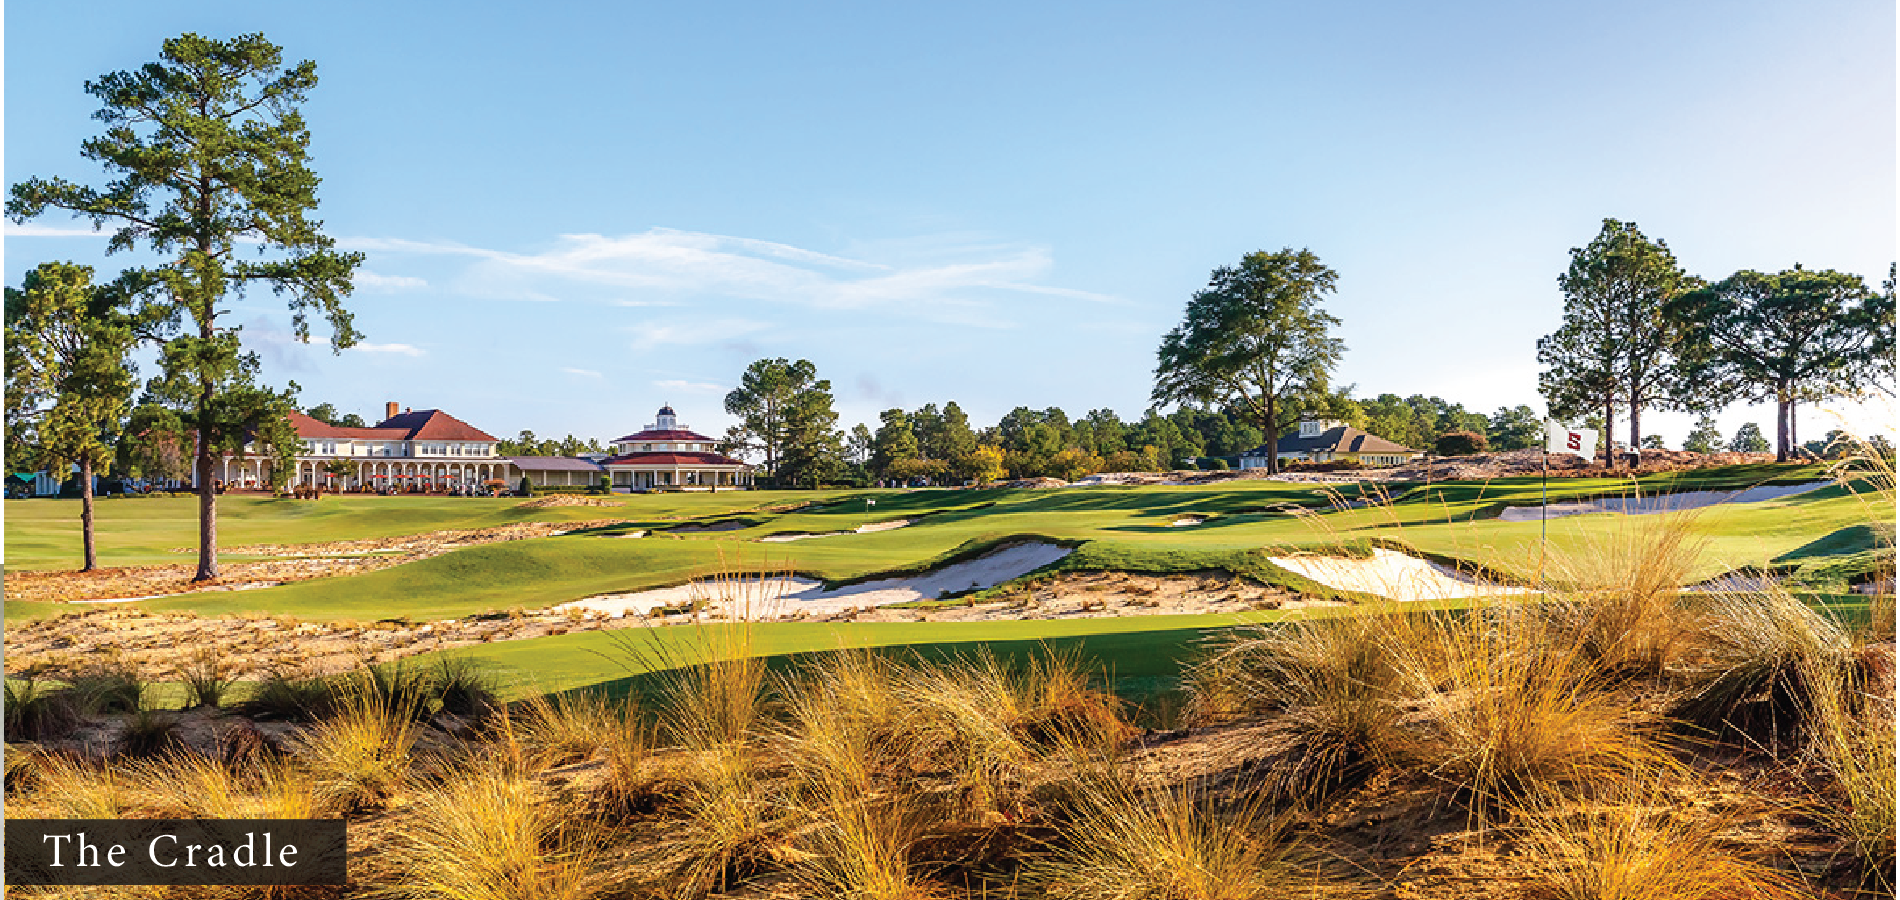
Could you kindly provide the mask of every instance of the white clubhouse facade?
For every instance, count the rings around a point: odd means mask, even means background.
[[[411,410],[389,402],[383,420],[374,427],[356,428],[331,425],[297,411],[289,416],[303,444],[289,486],[344,491],[455,493],[480,490],[495,481],[512,490],[525,478],[535,487],[595,488],[608,481],[617,492],[652,490],[710,490],[751,487],[752,467],[717,452],[714,440],[680,427],[671,406],[662,407],[654,425],[613,441],[615,455],[604,459],[499,455],[499,439],[441,410]],[[218,463],[217,480],[229,488],[260,489],[269,485],[269,462],[258,456],[225,455]]]
[[[680,426],[674,410],[667,404],[661,407],[654,422],[641,431],[615,439],[612,444],[616,455],[601,461],[600,465],[609,474],[613,491],[627,491],[662,489],[710,489],[751,487],[753,470],[747,464],[717,452],[715,440]]]

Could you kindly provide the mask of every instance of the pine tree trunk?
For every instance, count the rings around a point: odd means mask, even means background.
[[[1267,458],[1267,472],[1269,476],[1278,474],[1279,470],[1278,455],[1277,398],[1270,393],[1266,398],[1267,405],[1266,416],[1263,429],[1266,433],[1266,442],[1269,452]]]
[[[198,442],[195,464],[197,477],[200,535],[197,571],[191,581],[196,582],[212,581],[220,577],[216,557],[217,531],[215,483],[212,474],[212,458],[208,444],[200,435]]]
[[[1790,454],[1798,454],[1801,450],[1801,445],[1798,436],[1798,423],[1796,411],[1797,401],[1791,398],[1788,403],[1788,435]]]
[[[93,467],[91,459],[83,455],[80,464],[80,487],[82,534],[84,562],[82,571],[94,571],[97,567],[97,558],[95,538],[93,477]]]
[[[1776,450],[1778,462],[1787,462],[1789,457],[1789,414],[1790,402],[1785,395],[1778,393],[1777,398],[1777,412],[1776,421],[1777,431]]]
[[[1630,409],[1630,432],[1629,448],[1633,451],[1639,451],[1641,446],[1640,411],[1639,407],[1634,403],[1632,397],[1632,403]]]
[[[1615,464],[1612,435],[1613,431],[1613,415],[1614,405],[1610,402],[1605,402],[1604,409],[1603,431],[1601,437],[1605,469],[1614,470]]]

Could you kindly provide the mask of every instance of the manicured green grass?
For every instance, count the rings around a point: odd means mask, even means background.
[[[1203,486],[1007,491],[927,490],[877,493],[875,508],[861,502],[869,494],[747,493],[635,497],[627,508],[519,510],[509,502],[446,498],[330,498],[315,504],[250,499],[236,505],[245,515],[230,516],[279,541],[320,539],[380,529],[384,533],[447,525],[451,514],[464,515],[459,528],[543,516],[563,519],[625,517],[634,524],[571,535],[480,546],[359,576],[317,580],[257,591],[201,594],[143,602],[147,608],[217,614],[259,610],[313,619],[440,618],[515,607],[536,608],[598,593],[658,587],[717,573],[797,572],[837,582],[920,569],[1011,539],[1040,538],[1080,547],[1061,567],[1165,573],[1215,568],[1308,590],[1264,559],[1287,548],[1364,545],[1369,540],[1411,547],[1438,558],[1466,561],[1527,582],[1535,572],[1540,523],[1499,521],[1498,508],[1538,502],[1538,479],[1509,479],[1492,482],[1400,486],[1389,504],[1334,511],[1323,488],[1250,480]],[[1866,525],[1867,507],[1838,486],[1780,500],[1707,508],[1690,526],[1710,547],[1695,579],[1762,565],[1840,531]],[[1809,481],[1820,475],[1815,468],[1758,466],[1646,479],[1639,485],[1610,478],[1552,481],[1552,500],[1782,481]],[[1640,518],[1603,514],[1552,520],[1548,532],[1553,551],[1581,550],[1610,530],[1631,527]],[[915,518],[910,528],[763,544],[758,538],[790,532],[834,532],[899,518]],[[693,514],[699,523],[742,520],[739,530],[686,533],[659,532]],[[820,505],[776,514],[763,508],[807,499]],[[1187,514],[1209,517],[1201,526],[1172,527],[1170,523]],[[9,516],[8,532],[32,527]],[[620,536],[638,529],[656,532],[640,539]],[[127,507],[173,501],[123,501]]]
[[[318,501],[285,500],[255,495],[229,495],[219,498],[219,539],[222,547],[262,544],[306,543],[395,537],[449,529],[473,529],[533,521],[562,522],[622,517],[661,526],[679,523],[675,519],[725,514],[782,504],[831,501],[858,492],[742,492],[615,495],[626,506],[521,509],[522,498],[471,498],[420,496],[329,495]],[[95,504],[101,565],[122,566],[192,562],[197,542],[197,500],[193,496],[106,498]],[[7,567],[30,570],[76,568],[80,561],[79,501],[43,498],[3,501]]]
[[[1020,654],[1043,645],[1059,650],[1072,648],[1128,686],[1164,689],[1178,677],[1180,665],[1206,635],[1244,622],[1271,621],[1284,614],[1270,611],[1235,615],[1198,615],[1054,620],[924,623],[763,623],[746,626],[710,624],[608,632],[593,631],[529,640],[503,642],[444,652],[464,656],[500,674],[509,698],[584,687],[626,685],[650,669],[650,662],[662,658],[684,661],[703,657],[703,649],[730,639],[721,630],[747,627],[754,655],[776,657],[861,647],[928,647],[932,653],[955,652],[986,646],[999,653]]]

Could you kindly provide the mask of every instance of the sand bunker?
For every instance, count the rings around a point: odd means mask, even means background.
[[[886,531],[906,527],[915,523],[913,519],[901,519],[890,521],[866,524],[850,530],[823,532],[797,532],[769,535],[758,539],[763,542],[789,542],[815,538]]]
[[[674,587],[620,594],[602,595],[564,604],[556,609],[581,609],[619,615],[644,615],[657,608],[702,603],[708,615],[730,619],[768,620],[786,617],[821,616],[851,610],[940,597],[944,594],[991,587],[1026,574],[1068,556],[1072,549],[1045,543],[1033,542],[1011,545],[979,557],[915,576],[875,580],[826,591],[821,582],[799,577],[748,578],[719,583],[697,582]]]
[[[1631,515],[1641,515],[1692,510],[1724,503],[1748,503],[1774,500],[1809,492],[1830,485],[1832,481],[1818,481],[1799,485],[1760,486],[1734,491],[1699,491],[1657,495],[1647,497],[1607,498],[1593,501],[1554,503],[1548,506],[1547,517],[1552,519],[1578,515],[1609,512]],[[1506,508],[1498,518],[1504,522],[1537,521],[1545,511],[1536,505]]]
[[[1322,556],[1273,557],[1269,559],[1275,565],[1334,588],[1378,595],[1394,600],[1409,601],[1526,593],[1528,589],[1483,582],[1455,569],[1395,551],[1378,548],[1366,559]]]
[[[1175,519],[1170,523],[1170,527],[1187,527],[1200,525],[1204,523],[1208,520],[1206,516],[1191,515]]]

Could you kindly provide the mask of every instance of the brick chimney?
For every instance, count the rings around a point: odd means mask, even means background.
[[[386,411],[385,420],[393,418],[398,414],[398,403],[394,401],[388,401],[386,404]]]

